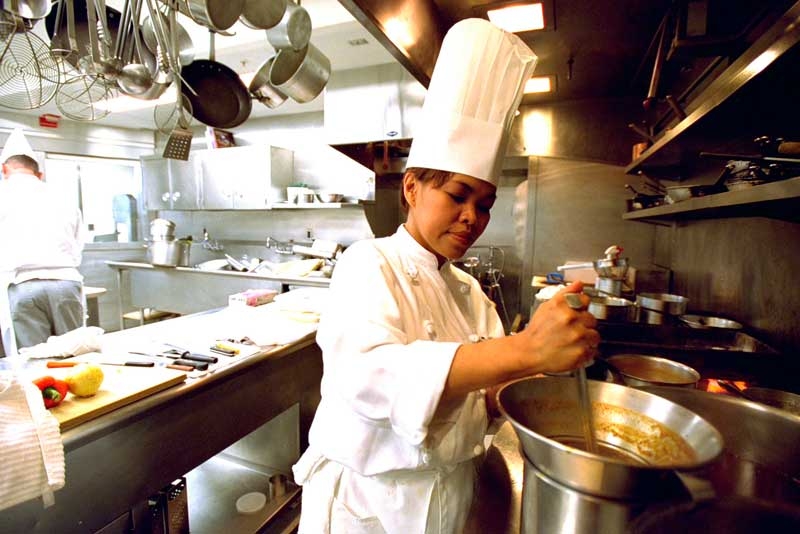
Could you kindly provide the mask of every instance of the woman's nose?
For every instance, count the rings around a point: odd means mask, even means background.
[[[460,217],[460,221],[471,225],[475,223],[477,219],[477,212],[476,207],[468,203],[465,203],[462,208]]]

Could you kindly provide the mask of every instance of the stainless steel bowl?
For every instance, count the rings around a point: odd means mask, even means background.
[[[667,386],[695,387],[701,377],[700,373],[691,367],[675,361],[655,356],[636,354],[618,354],[606,358],[606,363],[610,365],[620,373],[626,385],[635,387],[660,385]]]
[[[671,315],[681,315],[685,314],[689,299],[683,296],[665,293],[639,293],[636,298],[637,304],[643,308]]]
[[[673,470],[692,470],[710,463],[723,451],[722,435],[706,420],[684,407],[655,395],[630,387],[592,380],[588,381],[588,390],[594,421],[594,432],[601,454],[585,452],[583,433],[575,380],[570,377],[523,378],[503,386],[497,394],[499,408],[514,428],[519,438],[524,455],[541,471],[563,485],[593,495],[620,498],[639,498],[653,493],[666,478],[674,476]]]
[[[683,315],[679,316],[679,320],[693,328],[704,329],[716,328],[732,330],[741,330],[743,326],[738,322],[724,318],[689,314],[691,315]]]
[[[342,201],[344,197],[344,194],[334,193],[317,193],[317,197],[321,202],[326,203],[337,203]]]

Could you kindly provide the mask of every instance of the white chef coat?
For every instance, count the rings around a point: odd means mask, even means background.
[[[482,453],[487,421],[483,392],[473,392],[462,398],[439,402],[458,345],[505,334],[493,302],[485,296],[477,280],[447,262],[439,269],[436,257],[425,249],[402,227],[391,237],[359,242],[348,248],[336,265],[330,288],[330,308],[322,314],[316,339],[323,352],[324,370],[321,387],[322,398],[309,433],[309,448],[294,467],[295,480],[304,486],[301,532],[383,532],[409,534],[427,532],[454,532],[462,526],[471,501],[474,474],[471,460]],[[347,527],[341,527],[341,511],[353,516]]]
[[[53,190],[35,176],[24,173],[13,173],[0,183],[0,251],[0,271],[15,273],[11,283],[19,283],[32,279],[52,279],[78,281],[84,280],[77,269],[81,262],[83,246],[81,213],[77,208],[71,207]]]
[[[83,246],[82,221],[80,211],[73,207],[67,207],[67,203],[36,176],[25,173],[13,173],[0,182],[0,261],[0,327],[6,354],[11,356],[17,352],[11,322],[11,312],[9,308],[7,289],[10,284],[18,284],[32,279],[67,280],[82,282],[83,278],[77,268],[81,262]]]

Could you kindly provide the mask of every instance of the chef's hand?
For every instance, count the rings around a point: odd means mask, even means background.
[[[539,306],[526,328],[514,337],[520,337],[517,341],[527,343],[530,368],[542,372],[559,372],[568,371],[587,364],[595,357],[597,348],[600,342],[600,336],[596,329],[597,321],[587,310],[591,297],[582,293],[583,283],[577,280]],[[582,304],[580,310],[571,307],[565,296],[570,293],[577,294]]]

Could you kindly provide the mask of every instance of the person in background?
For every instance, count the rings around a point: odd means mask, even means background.
[[[506,337],[494,304],[485,296],[477,280],[451,264],[474,244],[489,222],[510,127],[526,81],[532,73],[535,56],[520,39],[481,19],[468,19],[455,24],[446,35],[432,77],[402,183],[402,201],[408,217],[392,236],[351,244],[337,263],[330,286],[330,306],[322,313],[317,335],[324,362],[320,402],[309,433],[309,446],[293,468],[295,481],[303,487],[300,533],[375,533],[408,534],[462,532],[473,498],[476,458],[482,458],[488,422],[487,401],[493,398],[491,390],[511,380],[545,372],[563,372],[588,363],[600,340],[592,314],[569,307],[563,294],[582,290],[576,283],[541,307],[522,332]],[[585,307],[589,297],[579,296]]]
[[[25,153],[9,156],[2,164],[3,180],[0,184],[0,251],[0,267],[9,283],[7,291],[12,323],[18,348],[29,347],[47,341],[49,336],[62,334],[84,325],[83,278],[78,269],[81,262],[83,246],[82,233],[82,221],[80,211],[72,207],[43,181],[37,161]]]

